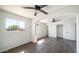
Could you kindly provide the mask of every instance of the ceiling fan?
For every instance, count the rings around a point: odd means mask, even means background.
[[[61,20],[54,18],[53,19],[51,22],[54,22],[61,21]]]
[[[35,7],[22,7],[25,9],[35,9],[35,13],[34,16],[38,15],[37,14],[37,10],[45,14],[45,15],[49,14],[45,11],[41,9],[47,6],[48,5],[35,5]]]

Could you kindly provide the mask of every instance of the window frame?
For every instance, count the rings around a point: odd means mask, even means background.
[[[5,20],[5,32],[22,32],[26,32],[26,27],[25,19],[21,20],[21,19],[12,18],[10,17],[6,17]],[[20,21],[24,22],[24,25],[25,29],[23,31],[21,30],[17,30],[19,29],[12,31],[7,31],[6,28],[6,21],[8,18],[13,20],[13,19],[17,21],[17,26],[19,26],[18,22]]]

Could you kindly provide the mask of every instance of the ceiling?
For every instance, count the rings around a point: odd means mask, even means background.
[[[76,21],[76,17],[73,15],[59,15],[61,16],[57,15],[55,16],[54,17],[55,18],[57,19],[55,20],[61,20],[57,22],[71,21],[74,22]],[[49,18],[45,18],[38,21],[40,22],[45,23],[51,23],[49,22],[53,21],[53,17],[51,17],[47,17]],[[55,21],[55,23],[56,23],[56,22]]]
[[[34,19],[35,18],[39,18],[45,16],[46,16],[46,15],[38,11],[38,12],[37,16],[34,16],[34,13],[35,11],[31,9],[24,9],[21,7],[27,6],[34,7],[34,5],[2,5],[4,6],[0,6],[1,9],[8,11],[12,13],[14,13],[22,16],[27,17]],[[48,16],[49,15],[57,10],[58,10],[65,7],[67,5],[49,5],[43,8],[42,9],[48,12]]]
[[[29,7],[34,7],[34,5],[3,5],[3,6],[0,6],[0,9],[6,10],[7,11],[18,15],[20,15],[25,17],[27,17],[32,19],[35,19],[35,20],[40,20],[40,22],[43,22],[43,23],[49,23],[50,21],[52,21],[53,17],[56,18],[60,19],[62,22],[63,20],[70,20],[73,19],[73,22],[75,20],[75,17],[73,15],[68,15],[68,14],[67,15],[61,13],[64,13],[64,12],[67,13],[68,12],[68,13],[76,12],[76,13],[79,13],[79,8],[78,8],[79,6],[70,6],[70,5],[48,5],[46,7],[42,8],[44,10],[48,12],[48,15],[46,15],[38,11],[38,13],[37,16],[34,16],[35,10],[32,10],[32,9],[23,9],[22,7],[29,6]],[[58,13],[56,14],[56,13]],[[60,13],[59,12],[60,12]],[[59,13],[59,14],[58,14]]]

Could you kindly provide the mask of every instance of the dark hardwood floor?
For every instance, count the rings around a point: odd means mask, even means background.
[[[43,38],[36,43],[34,44],[35,43],[31,43],[25,44],[20,46],[9,50],[4,53],[76,53],[76,41],[74,40],[70,40],[58,38],[50,38],[46,37],[44,38]]]

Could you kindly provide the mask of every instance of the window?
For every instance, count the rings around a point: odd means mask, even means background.
[[[24,21],[20,21],[15,19],[6,18],[6,31],[25,31],[25,22]]]
[[[18,21],[18,30],[21,31],[25,31],[25,22],[21,21]]]

